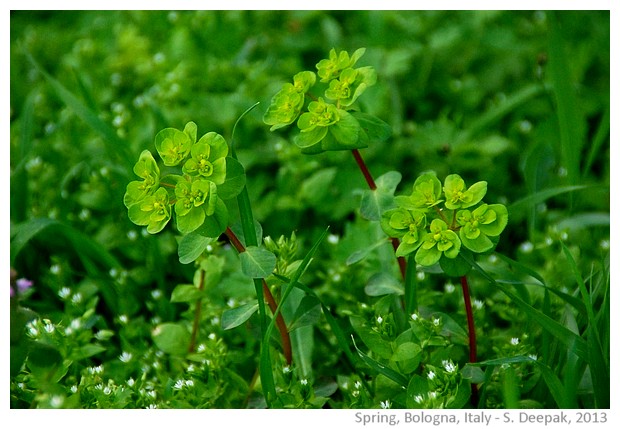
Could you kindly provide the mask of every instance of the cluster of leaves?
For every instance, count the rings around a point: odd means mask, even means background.
[[[449,268],[450,260],[457,258],[463,246],[473,252],[482,253],[492,250],[495,246],[508,221],[508,211],[503,204],[487,204],[482,201],[487,191],[487,182],[480,181],[467,188],[463,179],[457,174],[452,174],[446,177],[443,186],[434,172],[427,172],[419,176],[414,183],[412,194],[405,196],[397,196],[393,199],[398,207],[386,211],[382,214],[381,225],[384,231],[391,237],[399,238],[401,242],[396,251],[396,256],[406,256],[415,251],[415,262],[423,266],[431,266],[439,262],[444,270],[453,275],[463,275]]]
[[[164,128],[155,136],[155,146],[165,166],[174,168],[182,163],[182,175],[170,174],[160,177],[160,170],[151,152],[147,150],[143,151],[132,171],[143,180],[129,182],[124,198],[124,203],[128,210],[129,218],[137,225],[146,226],[149,233],[154,234],[160,232],[172,218],[173,206],[178,231],[183,234],[195,232],[208,237],[217,237],[224,231],[228,223],[228,212],[223,200],[232,198],[239,194],[245,185],[245,173],[242,165],[232,157],[228,157],[228,145],[222,136],[214,132],[205,133],[197,142],[197,125],[193,122],[188,122],[183,131],[172,128]]]
[[[280,91],[273,96],[271,103],[264,115],[263,120],[267,125],[271,125],[271,131],[290,125],[296,120],[300,132],[294,139],[295,144],[306,154],[315,154],[327,151],[348,150],[367,147],[370,139],[384,140],[390,135],[390,127],[378,118],[355,110],[355,103],[365,90],[376,83],[376,72],[372,66],[353,68],[365,52],[365,48],[359,48],[351,55],[346,51],[331,50],[328,59],[323,59],[316,64],[317,73],[306,71],[299,72],[293,78],[293,83],[285,83]],[[313,95],[310,91],[317,83],[317,74],[320,79],[316,88],[324,97]],[[301,113],[305,106],[307,111]],[[312,100],[305,105],[308,99]]]

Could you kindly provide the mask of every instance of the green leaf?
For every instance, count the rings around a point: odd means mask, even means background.
[[[77,361],[88,358],[107,350],[106,348],[98,344],[87,344],[74,350],[71,355],[70,360]]]
[[[228,225],[229,215],[228,210],[224,202],[220,199],[218,194],[213,214],[205,217],[202,225],[195,232],[203,236],[215,239],[219,237],[226,229]]]
[[[199,206],[200,207],[191,207],[187,213],[183,215],[179,215],[178,211],[176,214],[176,222],[178,231],[183,234],[188,234],[197,230],[203,223],[206,217],[205,211],[203,207]],[[177,205],[175,205],[175,210],[179,202],[177,200]]]
[[[33,341],[31,344],[30,351],[28,356],[27,365],[34,376],[39,380],[52,383],[57,382],[62,375],[62,367],[63,357],[56,347],[39,341]]]
[[[258,309],[258,303],[255,301],[250,303],[240,306],[236,308],[224,311],[222,315],[221,321],[222,329],[226,330],[234,328],[242,324],[248,320]]]
[[[365,320],[358,316],[350,316],[350,321],[353,328],[360,337],[364,343],[370,350],[372,352],[378,356],[385,359],[390,359],[393,353],[390,342],[383,339],[379,333],[366,326]]]
[[[360,356],[363,362],[367,364],[371,368],[381,374],[385,376],[403,387],[407,387],[408,381],[403,375],[384,365],[371,358],[360,350],[357,346],[352,335],[352,340],[355,348]]]
[[[191,284],[182,284],[176,286],[172,292],[170,302],[177,303],[183,302],[188,303],[196,302],[198,300],[204,297],[204,293],[198,289],[195,285]]]
[[[174,355],[183,355],[187,354],[190,341],[190,334],[187,328],[183,325],[175,323],[163,323],[156,326],[152,333],[152,338],[155,344],[158,348],[166,353]]]
[[[310,295],[311,296],[304,296],[296,309],[288,329],[291,332],[302,327],[315,324],[320,319],[321,311],[320,302],[318,298]]]
[[[178,250],[179,261],[183,264],[188,264],[196,260],[203,252],[215,239],[211,237],[205,237],[197,232],[193,232],[182,237],[179,243]]]
[[[265,278],[272,274],[276,265],[276,256],[271,252],[262,247],[254,246],[247,246],[246,251],[239,254],[242,271],[248,276],[252,278]]]
[[[245,186],[246,182],[246,174],[243,165],[235,159],[231,157],[226,157],[226,179],[222,184],[218,186],[217,191],[219,197],[225,200],[237,197],[241,192]]]
[[[360,141],[366,142],[382,142],[387,140],[391,136],[392,132],[390,125],[375,116],[361,112],[354,112],[356,111],[350,113],[357,121],[360,126]]]
[[[387,273],[382,272],[374,275],[370,278],[364,289],[365,293],[370,296],[379,296],[391,294],[402,295],[404,292],[402,284],[393,276]]]
[[[376,183],[377,188],[374,190],[365,190],[362,195],[360,210],[361,215],[368,220],[377,221],[381,220],[381,217],[384,212],[395,207],[394,196],[395,191],[402,178],[401,173],[394,171],[390,171],[377,178]]]
[[[469,273],[472,269],[472,265],[465,259],[460,255],[455,258],[448,258],[444,256],[440,258],[439,263],[440,266],[446,275],[452,277],[461,277]],[[461,253],[466,252],[462,248]]]
[[[349,113],[340,109],[338,112],[339,120],[334,124],[329,126],[329,130],[332,134],[338,143],[342,144],[342,149],[348,149],[355,148],[359,138],[360,126],[356,119]]]

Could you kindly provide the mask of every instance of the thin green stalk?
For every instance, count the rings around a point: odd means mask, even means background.
[[[196,301],[196,305],[192,330],[190,342],[188,349],[188,353],[193,353],[195,349],[197,335],[200,323],[202,302],[202,298],[200,298]],[[200,268],[200,276],[198,288],[202,293],[204,287],[205,271]]]
[[[274,376],[270,360],[269,343],[264,341],[261,344],[261,349],[259,366],[263,393],[268,407],[270,407],[276,396]],[[241,223],[247,246],[256,246],[258,245],[249,195],[246,185],[243,189],[237,197]],[[266,313],[264,292],[262,280],[255,278],[253,281],[257,297],[261,334],[261,338],[264,338],[267,331],[267,317]],[[256,103],[243,113],[234,124],[231,139],[231,156],[237,161],[234,140],[234,136],[237,125],[244,116],[260,103]]]

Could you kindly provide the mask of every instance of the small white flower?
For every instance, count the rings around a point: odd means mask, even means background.
[[[360,382],[359,380],[355,382],[354,386],[356,389],[360,389],[362,385],[361,380]]]
[[[445,360],[441,363],[443,363],[445,369],[448,373],[452,373],[456,371],[457,368],[456,367],[452,362],[453,361],[447,361]]]
[[[358,394],[361,393],[357,390],[356,390],[352,392],[352,396],[356,397],[360,395]]]
[[[220,323],[220,318],[216,316],[211,319],[211,324],[215,326],[215,325],[219,325]]]
[[[99,365],[93,368],[93,372],[96,374],[101,374],[103,371],[103,366],[101,365]]]
[[[64,402],[64,397],[60,395],[53,395],[50,399],[50,406],[52,406],[54,408],[59,408]]]
[[[128,316],[124,314],[118,317],[119,322],[122,324],[127,324],[128,322]]]
[[[449,282],[444,285],[444,289],[446,293],[453,293],[455,290],[456,289],[454,284],[450,282]]]
[[[194,381],[190,379],[190,380],[185,381],[185,386],[189,387],[193,387],[194,385]]]
[[[135,380],[134,379],[130,377],[127,381],[128,382],[126,382],[129,387],[133,387],[135,383]]]
[[[433,371],[429,371],[427,375],[427,376],[429,380],[433,380],[435,377],[435,373]]]
[[[513,337],[510,341],[511,345],[515,345],[515,346],[519,344],[519,338]]]
[[[484,306],[484,302],[480,300],[476,299],[474,299],[473,302],[473,307],[477,310],[481,310]]]
[[[99,390],[103,390],[103,385],[104,384],[100,383],[96,385],[95,388],[95,389]]]
[[[110,395],[111,393],[111,388],[108,386],[107,386],[103,389],[103,393],[106,395]]]
[[[70,324],[70,328],[74,329],[72,330],[77,330],[81,328],[82,324],[81,320],[79,319],[73,319]]]
[[[154,400],[157,396],[157,395],[156,391],[152,390],[148,392],[147,391],[147,395],[153,398]]]
[[[156,289],[151,292],[151,294],[152,298],[156,300],[160,298],[161,298],[162,294],[161,290],[157,289]]]
[[[529,358],[535,361],[537,361],[538,358],[536,354],[531,354],[527,356],[529,357]]]
[[[421,281],[425,279],[425,272],[421,271],[418,271],[416,274],[416,276],[417,280]]]
[[[412,315],[411,313],[411,318],[413,321],[417,321],[419,317],[417,313],[413,313]]]
[[[429,392],[428,396],[430,397],[428,398],[435,399],[437,396],[437,392],[435,391],[431,391],[432,392]]]
[[[306,385],[308,384],[308,380],[305,378],[300,380],[301,385],[307,386]]]
[[[526,241],[519,246],[519,249],[524,253],[530,253],[533,251],[534,247],[532,243],[528,241]]]
[[[173,388],[177,390],[181,390],[184,386],[184,380],[177,380],[174,385]]]
[[[120,360],[125,363],[129,362],[132,358],[132,354],[124,351],[119,357],[119,361]]]
[[[606,239],[602,240],[601,241],[599,244],[599,247],[603,250],[609,250],[610,248],[610,240]]]
[[[339,236],[335,234],[329,234],[327,238],[328,243],[335,245],[336,244],[339,242]]]
[[[380,316],[378,316],[376,320],[378,324],[381,324],[383,322],[383,318]]]
[[[62,287],[58,293],[58,296],[62,299],[66,299],[71,293],[71,289],[67,287]]]
[[[497,255],[493,254],[488,257],[488,261],[493,264],[495,264],[498,260],[498,259]]]
[[[155,404],[151,404],[148,406],[144,408],[148,409],[157,409],[157,405]]]
[[[137,239],[138,235],[138,234],[135,230],[131,230],[127,232],[127,236],[130,241],[134,241]]]
[[[415,395],[414,398],[415,402],[418,402],[416,403],[421,404],[423,401],[423,397],[420,395]]]
[[[81,293],[80,292],[76,292],[71,298],[71,302],[74,304],[78,304],[82,301],[83,297]]]
[[[209,339],[212,340],[216,340],[216,338],[217,338],[215,333],[210,333],[208,336]]]
[[[47,320],[45,324],[44,328],[46,332],[50,333],[54,332],[55,328],[53,324],[48,320]]]
[[[283,367],[282,371],[283,371],[284,374],[290,373],[291,369],[290,366],[286,365],[288,366]]]
[[[70,389],[70,390],[73,394],[77,393],[78,389],[77,385],[72,385]]]
[[[433,320],[433,325],[435,326],[439,326],[441,321],[440,318],[436,318],[434,319]]]
[[[195,372],[195,366],[192,364],[190,364],[187,369],[187,372]]]
[[[56,264],[55,264],[50,267],[50,271],[52,274],[57,275],[60,273],[61,269],[60,265]]]
[[[231,298],[229,298],[227,302],[227,306],[231,308],[234,308],[236,304],[236,303],[235,299]]]
[[[388,400],[384,401],[381,401],[380,404],[382,409],[390,409],[391,407],[391,402]]]
[[[331,278],[333,282],[339,282],[341,279],[342,278],[340,273],[334,273]]]

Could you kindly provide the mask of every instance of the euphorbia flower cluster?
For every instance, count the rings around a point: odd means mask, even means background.
[[[507,224],[508,216],[506,207],[501,204],[488,204],[481,202],[487,191],[487,183],[483,181],[478,182],[467,188],[463,179],[457,173],[447,176],[443,185],[433,172],[427,172],[418,177],[414,183],[412,193],[407,196],[396,196],[395,200],[397,207],[384,212],[381,221],[382,228],[389,236],[399,238],[401,242],[396,251],[396,256],[406,256],[415,251],[415,262],[427,267],[439,262],[442,257],[455,260],[463,247],[479,254],[490,250],[497,244],[497,239]]]
[[[225,206],[218,203],[218,186],[224,184],[226,177],[228,146],[224,138],[215,132],[210,132],[204,135],[197,141],[197,125],[193,122],[188,122],[183,131],[172,128],[164,128],[155,136],[155,147],[165,166],[172,167],[182,165],[182,175],[172,174],[160,178],[160,170],[151,152],[145,149],[134,167],[134,173],[144,180],[129,182],[124,198],[130,220],[136,224],[147,227],[147,231],[153,234],[161,231],[170,220],[174,210],[178,232],[186,234],[197,230],[204,222],[207,217],[214,215],[216,209],[225,210]]]
[[[313,154],[331,150],[348,150],[366,147],[370,139],[383,139],[388,135],[389,126],[379,119],[360,112],[353,108],[356,100],[366,89],[376,83],[376,71],[370,66],[353,68],[366,49],[361,47],[350,56],[346,51],[336,52],[333,48],[329,54],[329,58],[319,61],[316,66],[317,72],[303,71],[293,76],[293,83],[286,83],[279,92],[274,95],[263,119],[266,124],[271,125],[271,131],[287,126],[297,120],[297,126],[300,131],[294,140],[304,153]],[[318,88],[317,94],[311,94],[310,90],[314,88],[316,83]],[[302,113],[305,105],[307,110]],[[320,79],[317,83],[317,73]]]

